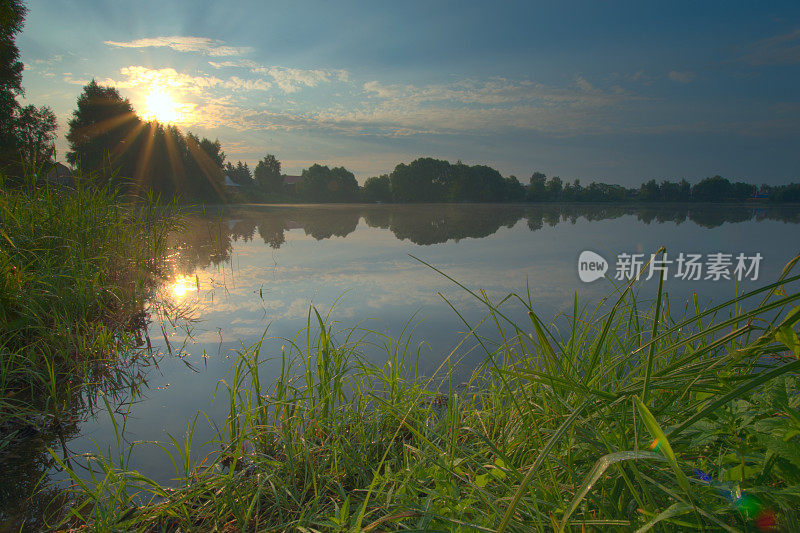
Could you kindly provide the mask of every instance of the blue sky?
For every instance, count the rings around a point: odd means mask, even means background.
[[[229,159],[254,163],[266,153],[276,154],[289,174],[315,163],[347,166],[360,179],[391,171],[395,164],[426,156],[488,164],[525,182],[535,169],[567,179],[595,180],[632,185],[651,178],[696,179],[716,174],[757,183],[800,181],[800,2],[557,2],[272,2],[150,2],[29,0],[26,26],[18,40],[25,66],[26,102],[50,105],[58,115],[62,134],[57,146],[60,155],[67,151],[63,133],[83,84],[92,78],[118,88],[142,115],[155,110],[153,95],[165,97],[178,126],[221,141]]]

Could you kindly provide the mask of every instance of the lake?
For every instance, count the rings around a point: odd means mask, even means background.
[[[572,311],[576,293],[579,304],[594,303],[613,292],[618,257],[647,258],[662,245],[667,251],[665,286],[673,313],[680,316],[697,292],[703,306],[729,298],[736,292],[775,281],[785,264],[800,251],[800,208],[735,205],[614,206],[608,205],[418,205],[236,206],[189,213],[182,229],[171,236],[169,268],[158,285],[149,323],[140,341],[151,347],[151,355],[128,362],[138,393],[125,386],[109,397],[118,419],[129,409],[124,435],[127,441],[169,441],[168,433],[180,440],[199,411],[194,436],[197,451],[213,451],[200,445],[214,436],[213,424],[224,422],[226,407],[224,391],[212,402],[214,391],[235,360],[234,351],[258,342],[266,333],[262,358],[277,358],[264,364],[262,380],[271,380],[280,369],[281,350],[306,325],[311,304],[345,328],[354,326],[398,336],[406,325],[413,329],[412,350],[419,353],[420,371],[430,375],[452,353],[464,376],[483,358],[472,341],[459,344],[468,328],[450,306],[455,307],[472,326],[484,318],[486,309],[474,297],[441,274],[411,256],[421,259],[473,290],[483,289],[495,302],[512,292],[531,297],[534,309],[545,322]],[[66,444],[71,453],[116,450],[116,439],[111,419],[101,403],[78,420]],[[170,458],[155,445],[136,446],[129,465],[164,484],[175,476]],[[578,257],[588,249],[608,261],[607,278],[585,284],[578,276]],[[698,254],[706,269],[697,280],[677,277],[678,254]],[[737,282],[736,259],[741,254],[748,260],[760,255],[757,276],[751,261]],[[23,477],[40,468],[30,457],[9,471]],[[641,280],[642,297],[655,294],[658,272],[649,280]],[[522,306],[509,301],[508,314],[521,314]],[[378,351],[365,348],[365,357],[376,358]],[[718,275],[708,270],[716,260]]]

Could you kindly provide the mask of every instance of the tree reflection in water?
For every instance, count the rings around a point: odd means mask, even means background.
[[[576,224],[579,220],[598,221],[630,216],[645,224],[684,223],[688,221],[704,228],[714,228],[726,223],[737,223],[752,220],[773,220],[800,224],[800,210],[785,206],[709,205],[673,205],[543,204],[537,205],[445,204],[385,205],[253,206],[221,209],[213,215],[188,215],[184,230],[172,236],[178,273],[188,274],[199,268],[219,265],[229,260],[233,242],[253,240],[256,235],[271,248],[278,249],[286,242],[286,231],[297,229],[318,240],[347,236],[354,232],[362,218],[367,227],[391,230],[395,238],[419,245],[430,245],[470,238],[486,238],[504,227],[510,228],[524,219],[531,232],[563,224]]]

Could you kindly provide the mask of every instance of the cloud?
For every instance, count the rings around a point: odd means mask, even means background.
[[[226,77],[209,73],[193,75],[170,68],[153,69],[139,65],[131,65],[120,70],[121,80],[98,80],[122,89],[147,89],[156,85],[169,89],[181,100],[194,102],[192,122],[210,128],[225,126],[241,131],[320,131],[355,136],[401,137],[424,134],[451,135],[463,134],[484,135],[525,131],[561,136],[588,135],[608,133],[629,125],[626,121],[639,102],[645,99],[629,93],[620,86],[594,82],[577,75],[568,86],[550,86],[528,80],[514,80],[498,77],[483,80],[465,79],[447,83],[421,85],[407,84],[385,84],[375,80],[360,84],[352,81],[344,70],[254,66],[245,59],[212,63],[217,73],[229,66],[250,69],[248,74]],[[338,81],[337,94],[321,104],[296,95],[300,89]]]
[[[180,36],[158,36],[160,37],[143,38],[125,42],[117,41],[104,41],[104,44],[115,47],[124,48],[148,48],[153,47],[158,48],[165,47],[182,52],[197,52],[217,57],[241,55],[252,51],[252,47],[239,47],[227,46],[221,41],[202,37]]]
[[[314,87],[320,84],[335,80],[342,81],[346,81],[350,78],[348,72],[344,70],[323,70],[317,69],[309,70],[273,66],[269,67],[256,67],[251,70],[255,73],[267,74],[273,78],[280,89],[287,93],[293,93],[297,91],[302,87]]]
[[[228,60],[220,62],[212,61],[208,61],[209,65],[210,65],[217,69],[229,67],[234,67],[255,69],[260,67],[260,65],[254,61],[246,59],[239,59],[237,60]]]
[[[791,65],[800,63],[800,28],[790,33],[775,36],[752,43],[744,47],[745,53],[738,58],[742,61],[752,66],[773,65]]]
[[[272,85],[272,84],[262,79],[245,80],[236,76],[234,76],[223,82],[223,87],[239,90],[254,91],[252,90],[264,91],[269,89]]]
[[[100,84],[112,85],[118,88],[133,88],[158,86],[175,90],[180,92],[201,95],[211,88],[225,83],[222,79],[212,76],[192,76],[188,74],[177,72],[174,68],[153,69],[143,66],[132,66],[120,68],[120,72],[126,79],[119,81],[111,79],[99,80]]]
[[[668,73],[668,78],[673,81],[679,83],[686,84],[691,82],[695,78],[695,74],[689,71],[677,71],[673,70]]]

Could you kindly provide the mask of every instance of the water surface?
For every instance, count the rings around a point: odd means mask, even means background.
[[[483,289],[494,300],[513,292],[530,293],[536,312],[545,320],[571,311],[576,292],[581,302],[596,301],[614,289],[607,279],[585,284],[578,279],[577,260],[581,250],[594,250],[612,263],[620,253],[650,253],[665,245],[669,254],[696,253],[762,254],[758,281],[742,281],[739,290],[773,281],[799,249],[800,208],[747,206],[676,206],[496,205],[248,206],[214,209],[188,215],[183,229],[171,236],[170,270],[157,292],[163,305],[153,309],[146,336],[156,356],[135,367],[143,382],[124,429],[126,441],[168,441],[168,433],[181,438],[199,410],[214,424],[225,421],[225,399],[212,402],[213,390],[234,363],[233,351],[256,343],[267,333],[263,355],[279,359],[265,365],[262,380],[271,380],[279,369],[281,349],[306,323],[310,304],[327,313],[344,327],[360,324],[366,328],[398,335],[406,324],[412,324],[423,372],[434,372],[464,336],[465,325],[443,299],[449,300],[471,324],[484,317],[484,310],[469,294],[411,256],[425,260],[472,289]],[[730,298],[737,288],[733,280],[679,280],[668,277],[666,284],[672,310],[679,314],[696,291],[704,303]],[[98,409],[86,414],[67,446],[72,453],[116,449],[116,438],[107,412]],[[155,446],[141,446],[133,453],[130,466],[164,483],[175,477],[169,457]],[[198,451],[211,451],[199,445],[214,436],[213,426],[200,416],[194,435]],[[467,370],[481,359],[468,342],[455,353]],[[110,402],[122,412],[128,392]],[[645,297],[657,282],[644,282]]]

